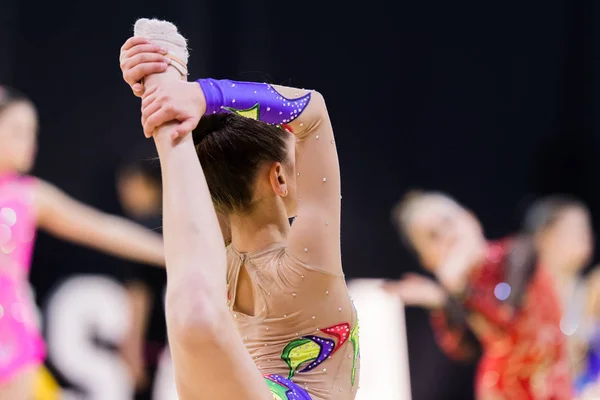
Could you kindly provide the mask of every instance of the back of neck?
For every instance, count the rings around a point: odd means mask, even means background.
[[[243,253],[250,252],[263,248],[273,243],[286,241],[290,227],[287,218],[282,221],[275,219],[263,219],[254,217],[251,215],[246,216],[236,215],[230,215],[229,219],[231,230],[231,245],[238,251]]]

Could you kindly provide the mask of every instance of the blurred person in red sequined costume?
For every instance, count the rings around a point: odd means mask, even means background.
[[[481,354],[476,379],[476,394],[478,400],[565,400],[574,398],[569,368],[566,339],[560,330],[561,304],[549,272],[537,263],[533,240],[528,236],[521,236],[493,242],[486,241],[480,224],[474,215],[448,196],[438,193],[410,193],[394,209],[394,221],[407,243],[416,253],[423,267],[435,276],[435,280],[414,274],[388,285],[388,289],[400,296],[406,305],[422,306],[431,310],[432,323],[438,343],[447,355],[458,360],[470,359],[477,355],[477,347],[469,333],[474,333],[481,345]]]

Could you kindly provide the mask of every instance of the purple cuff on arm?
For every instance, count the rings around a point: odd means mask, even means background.
[[[311,93],[295,99],[288,99],[275,90],[272,85],[264,83],[241,82],[228,80],[200,79],[198,81],[203,91],[206,101],[206,114],[213,114],[225,112],[229,112],[275,125],[288,124],[299,116],[311,100]]]

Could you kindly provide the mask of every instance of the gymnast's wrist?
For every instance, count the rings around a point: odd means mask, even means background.
[[[201,116],[205,115],[207,110],[207,104],[206,97],[201,85],[196,82],[185,82],[190,88],[190,95],[191,99],[195,106],[195,109],[199,111],[200,115]]]

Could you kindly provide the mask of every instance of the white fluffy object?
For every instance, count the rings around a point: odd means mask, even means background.
[[[178,69],[185,77],[187,74],[187,65],[189,56],[186,39],[179,33],[177,27],[170,22],[154,19],[147,19],[143,18],[136,21],[134,28],[134,35],[144,37],[151,40],[154,44],[163,47],[167,49],[172,61],[171,65]]]

